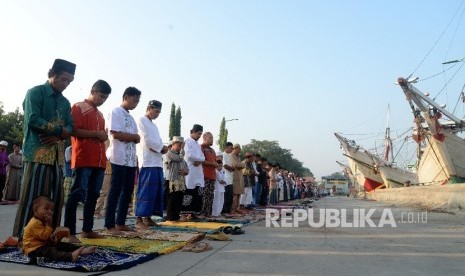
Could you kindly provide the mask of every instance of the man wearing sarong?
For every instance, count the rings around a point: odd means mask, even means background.
[[[205,162],[205,157],[198,142],[199,138],[202,136],[203,128],[201,125],[195,124],[190,132],[190,136],[185,141],[184,151],[185,153],[184,158],[188,166],[189,173],[186,177],[186,191],[184,196],[183,205],[185,211],[189,211],[195,213],[199,213],[202,206],[202,199],[204,183],[204,178],[203,169],[201,165],[204,160]]]
[[[216,168],[219,166],[216,162],[216,153],[213,148],[210,147],[213,145],[213,135],[209,132],[205,132],[203,135],[203,141],[201,147],[203,153],[205,157],[205,159],[202,163],[204,178],[204,188],[201,213],[205,216],[210,217],[212,214],[212,210],[214,194],[215,187],[216,173]]]
[[[6,181],[5,193],[4,198],[10,201],[16,201],[19,199],[20,193],[21,170],[22,168],[22,156],[19,152],[21,147],[15,144],[14,143],[13,148],[14,152],[9,155],[8,158],[10,163],[9,163]]]
[[[45,84],[36,86],[28,91],[23,102],[24,117],[23,126],[24,135],[23,154],[23,172],[21,197],[14,225],[13,236],[18,237],[22,236],[24,228],[32,216],[32,201],[41,194],[49,197],[54,201],[54,209],[52,223],[52,227],[55,228],[60,225],[63,202],[63,184],[64,140],[69,137],[73,126],[70,102],[61,94],[74,79],[76,64],[57,58],[48,73],[48,80]]]
[[[156,125],[153,121],[159,116],[162,107],[162,103],[156,100],[152,100],[148,104],[145,115],[140,118],[137,122],[139,136],[141,137],[141,141],[137,148],[137,153],[140,169],[137,188],[137,196],[135,212],[136,217],[136,228],[146,229],[157,224],[150,218],[155,211],[159,216],[163,216],[164,192],[163,187],[164,183],[163,168],[163,156],[169,148],[163,144],[159,131]]]

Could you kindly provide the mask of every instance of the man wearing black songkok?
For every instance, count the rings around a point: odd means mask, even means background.
[[[23,102],[24,118],[23,170],[21,198],[16,217],[13,232],[13,236],[21,238],[25,226],[32,216],[32,201],[39,195],[50,197],[54,202],[54,213],[51,227],[55,228],[60,225],[61,213],[63,205],[63,172],[62,168],[64,163],[64,140],[69,137],[73,127],[70,102],[62,93],[74,79],[76,64],[57,58],[48,73],[48,81],[44,84],[36,86],[28,90]]]

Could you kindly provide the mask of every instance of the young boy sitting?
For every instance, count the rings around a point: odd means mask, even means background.
[[[61,242],[61,239],[65,236],[69,236],[69,230],[66,232],[67,228],[61,227],[54,229],[51,227],[54,207],[53,201],[47,196],[38,196],[33,202],[33,216],[24,229],[24,233],[22,239],[22,250],[24,254],[34,260],[38,257],[45,257],[45,261],[65,261],[76,262],[79,256],[93,253],[97,249],[94,247],[80,247],[70,243]]]

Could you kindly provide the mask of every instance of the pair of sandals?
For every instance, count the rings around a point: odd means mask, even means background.
[[[234,227],[230,226],[226,226],[228,227],[220,228],[219,230],[226,234],[230,234],[235,235],[244,234],[245,232],[242,228],[237,226]]]
[[[9,236],[5,242],[0,242],[0,250],[4,249],[6,247],[17,247],[18,245],[18,240],[10,236],[10,238]]]
[[[193,252],[198,253],[210,250],[213,248],[207,243],[205,242],[198,242],[196,243],[192,243],[184,246],[182,249],[183,252]]]

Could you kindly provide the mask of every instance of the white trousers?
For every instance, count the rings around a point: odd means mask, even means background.
[[[252,187],[245,187],[244,190],[244,194],[241,195],[240,200],[240,204],[244,206],[244,207],[249,205],[252,204],[253,200],[252,189]]]
[[[214,194],[212,209],[212,216],[217,216],[221,215],[221,212],[223,208],[224,200],[224,191],[219,192],[218,189],[215,189]]]

